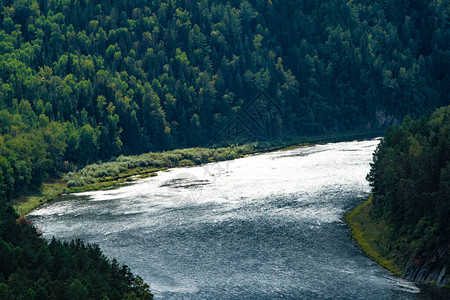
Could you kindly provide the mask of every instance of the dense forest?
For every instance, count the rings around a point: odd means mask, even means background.
[[[26,299],[50,298],[49,291],[55,299],[80,297],[93,298],[151,297],[145,284],[131,274],[128,269],[106,259],[97,247],[75,241],[68,243],[56,241],[46,242],[26,220],[20,220],[6,203],[27,191],[39,188],[45,180],[84,165],[120,155],[221,143],[221,132],[242,114],[260,92],[277,108],[277,114],[270,115],[262,138],[319,134],[357,129],[369,129],[396,123],[406,115],[417,116],[430,109],[450,103],[449,0],[420,1],[312,0],[253,0],[247,1],[193,0],[127,0],[121,1],[57,0],[0,0],[0,293],[2,299],[14,295]],[[390,139],[405,137],[408,148],[400,151],[406,173],[428,171],[433,184],[422,191],[434,205],[422,206],[419,197],[399,198],[403,201],[416,201],[425,215],[406,209],[397,215],[375,208],[377,215],[385,214],[405,232],[414,228],[399,224],[420,224],[424,231],[449,230],[441,212],[448,212],[439,199],[448,196],[448,165],[442,168],[443,158],[435,158],[439,151],[448,151],[448,131],[435,130],[428,135],[422,125],[432,128],[437,121],[413,121],[408,118],[403,128],[389,131],[383,145],[390,145]],[[373,174],[377,202],[398,205],[390,195],[382,196],[383,186]],[[402,180],[400,195],[413,192],[414,180]],[[436,163],[420,169],[425,162]]]
[[[450,106],[439,109],[417,120],[406,117],[400,127],[389,128],[374,154],[374,161],[370,172],[367,177],[373,188],[371,215],[376,221],[385,220],[392,228],[388,251],[398,259],[397,263],[403,266],[415,259],[418,265],[427,260],[431,260],[435,264],[432,268],[450,267],[450,118]]]
[[[153,299],[148,286],[140,277],[136,277],[132,274],[127,266],[120,266],[115,260],[109,261],[102,253],[97,245],[86,245],[81,241],[61,242],[54,239],[49,242],[42,238],[37,230],[27,220],[22,218],[17,220],[17,216],[12,207],[0,203],[0,299],[4,300],[23,299],[115,299]]]
[[[39,187],[45,179],[78,166],[123,154],[136,154],[149,151],[219,143],[220,132],[235,119],[261,90],[280,111],[271,117],[266,137],[289,135],[308,135],[393,124],[407,114],[416,116],[428,109],[448,104],[450,92],[449,19],[449,1],[370,1],[310,0],[288,1],[275,0],[263,1],[175,0],[143,1],[1,0],[2,6],[0,28],[0,198],[8,200],[31,188]]]

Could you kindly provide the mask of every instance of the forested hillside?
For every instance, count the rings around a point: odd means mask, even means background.
[[[431,108],[450,103],[449,0],[426,1],[306,0],[223,1],[217,0],[129,0],[117,1],[61,0],[0,0],[0,298],[21,297],[25,299],[100,298],[121,299],[127,297],[151,298],[148,287],[130,273],[128,268],[109,262],[96,246],[87,246],[80,242],[46,242],[25,219],[16,222],[17,216],[6,202],[29,190],[39,188],[46,179],[83,165],[123,154],[132,154],[191,146],[221,143],[220,134],[261,91],[278,110],[278,114],[271,116],[267,138],[339,132],[357,128],[368,129],[395,123],[407,114],[416,116]],[[391,191],[384,195],[375,173],[371,175],[375,186],[374,215],[387,217],[401,233],[426,234],[435,243],[441,243],[435,232],[444,232],[448,238],[448,203],[442,200],[448,198],[448,110],[428,120],[412,121],[407,118],[402,128],[390,131],[379,153],[399,139],[403,144],[399,151],[386,150],[401,161],[397,174],[388,168],[386,178],[402,179],[393,199]],[[429,176],[418,182],[406,176],[415,172]],[[434,127],[439,122],[447,125],[440,131]],[[380,155],[373,170],[384,160]],[[415,190],[415,186],[425,186],[424,190]],[[423,199],[434,205],[423,205]],[[409,209],[406,203],[418,205]]]
[[[38,187],[46,178],[71,169],[73,165],[81,165],[118,155],[220,142],[217,137],[259,91],[264,91],[282,112],[270,123],[272,135],[300,135],[372,127],[399,120],[407,113],[414,115],[449,102],[449,48],[450,34],[448,28],[449,1],[370,1],[310,0],[288,1],[224,1],[216,0],[104,1],[2,0],[0,38],[0,198],[9,199],[30,187]]]
[[[111,262],[104,256],[97,245],[86,245],[81,241],[61,242],[54,239],[49,242],[42,238],[37,230],[26,220],[22,218],[18,220],[13,208],[0,203],[0,300],[29,299],[109,299],[113,300],[134,299],[148,300],[153,299],[148,287],[140,277],[135,277],[127,266],[120,266],[115,260]]]
[[[440,273],[445,274],[445,267],[450,268],[450,110],[450,106],[439,109],[433,113],[415,120],[407,116],[400,127],[388,129],[384,138],[379,145],[375,153],[371,171],[367,177],[373,188],[373,198],[370,212],[373,219],[380,224],[377,228],[383,227],[382,222],[386,222],[391,230],[384,238],[389,240],[384,246],[385,255],[394,258],[397,264],[403,267],[410,264],[404,275],[410,279],[422,281],[427,280],[428,275],[434,275],[434,280],[439,277]]]

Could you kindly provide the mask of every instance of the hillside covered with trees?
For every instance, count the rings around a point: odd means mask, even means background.
[[[4,300],[23,299],[127,299],[154,299],[147,286],[140,277],[135,277],[127,266],[120,266],[115,260],[109,261],[102,253],[97,245],[86,245],[81,241],[61,242],[54,239],[49,242],[42,238],[36,228],[23,218],[18,220],[13,208],[0,203],[0,299]]]
[[[365,129],[396,122],[408,113],[415,117],[427,109],[448,104],[450,95],[449,58],[448,1],[335,1],[288,0],[226,1],[213,0],[105,1],[2,0],[0,31],[0,197],[5,200],[16,197],[24,190],[39,187],[44,180],[79,166],[123,154],[136,154],[150,151],[220,143],[220,132],[235,119],[258,92],[264,91],[281,112],[269,122],[271,136],[307,135],[361,128]]]
[[[368,129],[395,123],[407,114],[417,116],[428,109],[448,104],[450,95],[449,0],[422,1],[262,0],[251,1],[189,0],[118,1],[60,0],[0,0],[0,261],[0,298],[8,298],[11,293],[28,298],[45,298],[51,290],[56,300],[73,296],[118,299],[127,294],[150,297],[144,284],[115,262],[109,263],[96,246],[85,246],[80,242],[45,242],[25,220],[15,223],[17,217],[5,203],[27,191],[39,188],[45,180],[84,165],[120,155],[221,143],[220,134],[251,102],[257,93],[264,92],[280,113],[270,119],[267,138],[340,132],[357,128]],[[439,173],[442,162],[433,156],[441,140],[437,131],[430,137],[419,124],[409,120],[411,127],[389,132],[385,144],[403,137],[402,132],[412,130],[405,143],[412,146],[412,154],[402,148],[400,157],[407,153],[404,167],[424,173],[418,166],[428,159],[437,165],[427,171],[436,179],[430,189],[421,191],[439,210],[424,210],[425,215],[406,209],[397,215],[376,207],[373,214],[386,215],[406,233],[414,229],[400,225],[420,223],[420,231],[449,230],[440,213],[449,210],[436,200],[448,195],[445,185],[436,187],[436,182],[448,182],[446,172]],[[398,205],[389,194],[383,196],[383,186],[374,175],[376,202]],[[404,180],[399,194],[412,193],[413,181]],[[433,224],[434,217],[443,223]]]
[[[447,275],[450,265],[450,106],[441,108],[432,113],[415,120],[407,116],[400,127],[389,128],[374,154],[374,161],[370,172],[367,177],[373,188],[373,195],[370,214],[379,229],[387,229],[386,233],[378,242],[386,257],[394,259],[396,265],[404,269],[403,276],[416,281],[439,280],[439,275]],[[446,276],[441,276],[442,284]]]

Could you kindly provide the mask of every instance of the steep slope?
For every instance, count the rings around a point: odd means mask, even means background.
[[[450,106],[441,108],[425,116],[416,121],[407,116],[401,126],[388,129],[384,138],[376,150],[371,170],[367,177],[373,188],[373,194],[367,202],[345,217],[353,229],[355,238],[370,256],[392,271],[412,281],[431,283],[441,286],[448,285],[448,272],[450,265]]]
[[[106,1],[3,0],[0,27],[0,151],[3,174],[1,190],[2,198],[10,198],[25,188],[38,186],[47,176],[70,170],[74,164],[81,165],[118,155],[221,142],[222,132],[239,119],[259,92],[264,91],[270,108],[263,106],[252,111],[261,130],[255,133],[251,124],[240,124],[252,132],[252,138],[311,134],[360,128],[373,128],[398,123],[406,113],[414,115],[449,102],[449,59],[448,0],[425,3],[420,1],[291,1],[222,1],[216,0]]]

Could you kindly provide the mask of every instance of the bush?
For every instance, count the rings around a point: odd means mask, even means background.
[[[80,187],[86,185],[86,182],[82,179],[72,179],[67,182],[67,186],[70,187]]]
[[[195,165],[194,162],[188,159],[184,159],[179,162],[179,166],[184,167],[190,166],[194,166]]]

